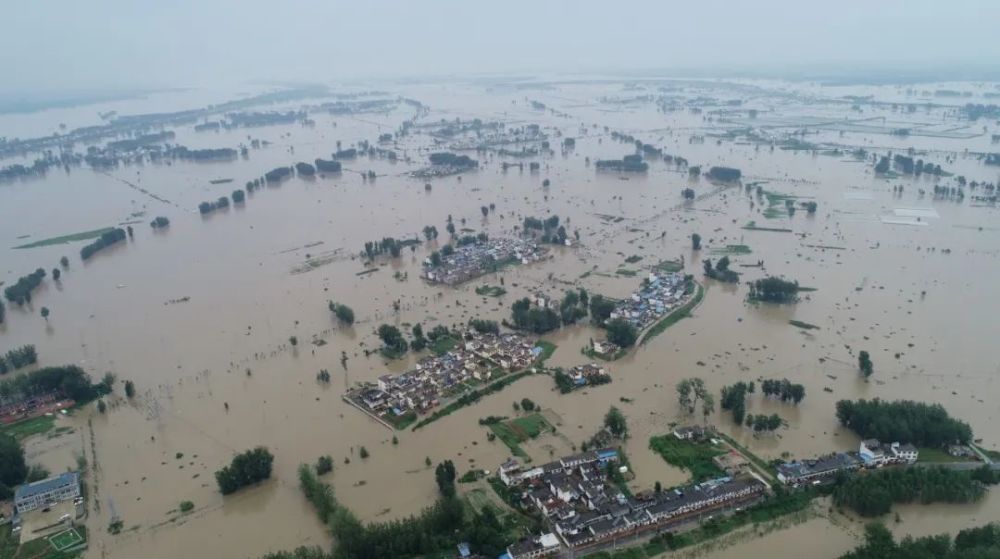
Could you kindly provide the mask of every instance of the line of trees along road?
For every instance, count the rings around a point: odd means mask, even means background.
[[[953,540],[946,534],[916,538],[907,537],[896,543],[892,533],[883,524],[873,523],[866,527],[864,543],[850,552],[841,556],[840,559],[994,559],[1000,556],[1000,524],[993,523],[960,531]]]
[[[1000,482],[1000,475],[986,465],[979,469],[971,471],[961,471],[938,467],[888,468],[865,474],[853,476],[837,485],[832,495],[836,506],[849,507],[863,516],[878,516],[890,512],[892,504],[918,502],[924,504],[940,502],[947,503],[968,503],[978,501],[986,492],[986,486]]]

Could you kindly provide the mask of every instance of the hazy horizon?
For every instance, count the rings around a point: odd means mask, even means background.
[[[660,72],[699,73],[755,72],[759,74],[881,72],[971,69],[983,76],[1000,63],[1000,50],[993,45],[993,22],[1000,20],[1000,3],[974,0],[946,6],[936,1],[872,3],[850,0],[829,8],[788,0],[736,4],[714,0],[696,3],[639,2],[625,8],[591,1],[533,3],[520,0],[490,6],[449,0],[428,5],[395,1],[349,3],[291,0],[280,5],[225,0],[204,4],[187,0],[153,4],[108,0],[90,3],[25,3],[0,8],[9,28],[1,40],[0,61],[17,78],[0,89],[0,98],[28,94],[195,86],[224,83],[339,80],[467,74]]]

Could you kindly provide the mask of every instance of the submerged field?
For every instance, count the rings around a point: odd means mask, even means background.
[[[388,520],[416,513],[436,498],[433,463],[452,459],[460,472],[495,468],[519,448],[538,464],[572,452],[597,431],[610,404],[623,410],[631,433],[625,445],[638,490],[683,483],[707,456],[679,456],[674,466],[649,447],[649,438],[669,433],[673,424],[707,421],[766,461],[857,448],[858,437],[836,424],[836,400],[875,397],[938,402],[972,426],[987,451],[1000,448],[995,430],[997,381],[991,326],[1000,310],[993,286],[1000,278],[994,207],[985,203],[933,197],[934,185],[997,181],[997,171],[975,154],[994,151],[995,123],[961,121],[953,108],[932,107],[931,115],[973,135],[899,137],[874,131],[809,128],[808,141],[822,149],[786,149],[808,123],[841,120],[851,109],[840,97],[874,95],[881,103],[860,104],[866,118],[917,119],[891,106],[925,101],[896,87],[823,87],[813,84],[655,81],[628,85],[606,80],[551,81],[535,87],[398,84],[391,93],[425,103],[426,113],[405,104],[381,112],[352,115],[310,109],[311,125],[297,123],[205,132],[177,124],[172,142],[194,148],[236,148],[253,138],[261,142],[244,156],[225,161],[128,164],[98,172],[86,166],[0,185],[0,242],[1,250],[3,288],[36,269],[63,269],[59,282],[46,278],[23,307],[9,302],[0,332],[0,350],[36,344],[41,366],[77,363],[97,379],[109,371],[119,378],[102,414],[93,403],[58,421],[74,431],[50,438],[43,420],[13,430],[24,437],[28,459],[58,473],[87,462],[89,557],[156,559],[199,555],[208,541],[226,557],[252,557],[301,545],[329,545],[328,536],[297,488],[296,467],[331,454],[336,496],[364,521]],[[530,296],[560,297],[569,289],[620,299],[631,295],[656,264],[692,275],[699,283],[696,302],[654,327],[640,346],[608,364],[613,383],[561,396],[547,375],[534,373],[416,430],[389,430],[340,400],[346,387],[412,368],[421,354],[387,360],[375,331],[382,323],[398,326],[409,338],[413,325],[463,327],[470,319],[509,320],[513,301]],[[419,280],[423,261],[450,242],[449,221],[461,235],[518,235],[527,216],[559,216],[572,246],[550,244],[551,260],[505,267],[454,289]],[[783,377],[805,385],[806,397],[798,406],[762,398],[749,399],[748,414],[779,414],[787,424],[772,435],[757,436],[722,412],[691,417],[677,404],[676,382],[701,377],[712,395],[736,381]],[[341,174],[298,175],[256,190],[240,203],[201,216],[198,209],[276,167],[322,158],[363,141],[397,153],[397,159],[364,155],[345,161]],[[861,524],[838,528],[814,519],[744,544],[771,557],[796,557],[800,537],[830,556],[842,552]],[[611,135],[626,134],[706,169],[718,165],[742,169],[741,184],[715,184],[657,156],[646,173],[595,172],[595,161],[634,154],[635,144]],[[223,498],[212,476],[232,455],[263,444],[275,454],[273,480]],[[1000,500],[993,496],[973,507],[905,507],[899,529],[925,534],[1000,516]],[[516,142],[474,149],[488,135],[439,133],[441,122],[502,120],[508,130],[537,124],[550,146],[526,157]],[[567,368],[590,361],[580,350],[607,334],[584,319],[544,335],[545,366]],[[95,231],[141,212],[170,218],[169,229],[136,222],[134,237],[80,261],[76,236],[46,238],[59,231]],[[871,155],[909,150],[946,168],[952,176],[876,176]],[[809,286],[792,305],[747,304],[747,283],[773,274]],[[480,160],[476,171],[431,178],[410,178],[435,151],[455,151]],[[50,134],[64,120],[92,125],[95,106],[69,114],[40,112],[29,121],[38,136]],[[365,242],[388,237],[420,240],[393,256],[361,257]],[[726,257],[741,279],[737,284],[704,278],[702,260]],[[869,350],[876,370],[867,382],[857,372],[858,351]],[[352,307],[357,319],[349,326],[330,313],[330,300]],[[936,211],[917,226],[892,222],[913,209]],[[620,97],[662,97],[661,87],[676,91],[678,100],[612,102]],[[490,415],[516,418],[491,432],[476,421]],[[537,419],[512,408],[526,397],[544,411]],[[754,140],[744,134],[750,108],[760,112]],[[445,352],[459,341],[445,336],[426,350]],[[113,513],[127,528],[117,536],[106,531]],[[172,516],[182,500],[197,504],[191,515]],[[285,102],[258,110],[299,110],[304,102]],[[125,397],[123,381],[133,380],[137,394]],[[828,548],[814,543],[834,529]],[[533,438],[549,424],[559,432]],[[761,181],[765,195],[744,187]],[[223,101],[206,94],[198,106]],[[866,160],[848,155],[862,147]]]

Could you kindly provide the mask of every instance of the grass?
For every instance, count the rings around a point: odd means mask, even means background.
[[[820,329],[820,327],[806,322],[795,320],[789,320],[789,324],[798,328],[807,330]]]
[[[401,415],[394,415],[390,413],[385,415],[384,419],[393,426],[396,430],[404,430],[416,421],[417,417],[416,413],[411,410]]]
[[[15,249],[27,249],[62,244],[66,244],[73,242],[94,239],[109,231],[113,230],[113,227],[107,227],[99,229],[72,234],[49,238],[37,241],[28,244],[12,247]]]
[[[49,538],[38,538],[19,546],[17,540],[12,536],[10,523],[0,526],[0,559],[67,559],[76,558],[81,555],[81,551],[58,551],[68,544],[69,548],[75,548],[87,541],[87,531],[85,526],[77,526],[73,529],[61,532]]]
[[[634,277],[639,274],[637,271],[629,269],[621,268],[615,271],[615,273],[622,276],[627,277]]]
[[[643,259],[643,257],[638,255],[631,255],[625,259],[625,262],[631,264],[637,263]]]
[[[650,438],[649,445],[652,450],[658,454],[668,463],[686,470],[690,473],[693,480],[698,481],[719,477],[726,474],[711,461],[716,456],[725,454],[725,450],[708,442],[694,442],[677,439],[673,434],[667,434]]]
[[[673,260],[666,260],[660,262],[653,267],[653,269],[667,273],[670,273],[682,271],[684,268],[683,264],[679,261]]]
[[[538,340],[534,346],[539,347],[543,350],[542,351],[537,359],[537,363],[542,364],[553,355],[557,348],[557,345],[547,341],[542,340]]]
[[[969,459],[961,457],[954,457],[944,450],[939,448],[932,448],[920,447],[918,450],[918,462],[927,463],[942,463],[965,462],[973,461]]]
[[[690,301],[671,312],[652,327],[641,340],[640,345],[646,344],[649,340],[665,331],[672,325],[689,316],[692,309],[700,303],[704,296],[704,290],[701,284],[695,283],[696,292]]]
[[[730,244],[723,247],[710,249],[710,253],[717,255],[740,255],[751,254],[752,251],[748,245],[740,244],[734,245]]]
[[[0,433],[8,434],[18,440],[22,440],[33,435],[37,435],[46,433],[53,429],[56,417],[43,415],[34,418],[28,419],[12,424],[0,427]]]
[[[430,343],[430,348],[433,353],[438,356],[441,356],[450,351],[456,348],[458,344],[458,340],[449,336],[441,336]]]
[[[551,427],[541,414],[534,413],[529,415],[516,418],[508,421],[493,423],[489,427],[504,444],[508,446],[513,454],[526,460],[530,460],[530,456],[520,447],[520,443],[536,438],[547,429]]]

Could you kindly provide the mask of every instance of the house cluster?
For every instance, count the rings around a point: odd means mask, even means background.
[[[886,444],[874,439],[861,441],[858,452],[838,452],[813,459],[787,462],[777,465],[778,480],[789,486],[816,485],[830,481],[841,471],[850,472],[865,468],[876,468],[888,465],[904,465],[916,463],[919,455],[918,451],[912,444],[901,444],[897,442]]]
[[[571,367],[566,373],[569,377],[575,386],[599,384],[605,383],[610,381],[610,376],[604,367],[593,363]]]
[[[626,495],[611,479],[609,470],[617,469],[619,473],[627,473],[627,467],[619,465],[619,455],[615,449],[604,449],[571,456],[526,470],[515,460],[509,460],[499,467],[500,480],[520,496],[523,509],[541,512],[552,531],[567,548],[576,549],[592,546],[613,538],[632,535],[651,530],[662,530],[671,524],[691,519],[718,509],[743,506],[762,497],[768,485],[754,476],[726,477],[656,493],[649,491],[636,496]]]
[[[506,237],[488,239],[484,242],[470,244],[458,247],[449,255],[441,255],[440,265],[435,266],[429,258],[424,263],[422,277],[431,283],[441,283],[453,286],[480,276],[496,269],[500,265],[510,262],[529,264],[543,259],[547,253],[547,249],[530,240]]]
[[[533,363],[541,352],[531,340],[517,334],[481,334],[470,332],[463,336],[463,344],[443,355],[422,359],[413,369],[397,375],[388,374],[381,376],[375,384],[369,383],[349,391],[344,397],[365,411],[377,416],[391,419],[412,412],[423,413],[439,405],[443,399],[459,395],[476,382],[485,382],[491,379],[495,370],[499,368],[506,372],[525,369]]]
[[[610,315],[610,319],[624,319],[640,330],[650,325],[683,302],[686,296],[684,275],[678,272],[667,273],[654,271],[650,273],[640,290],[618,302],[615,308]]]

